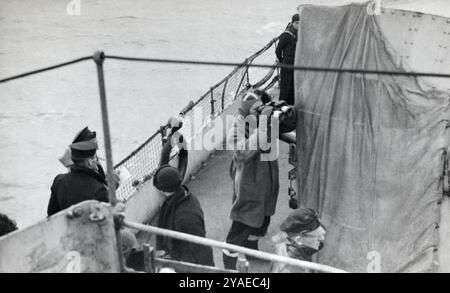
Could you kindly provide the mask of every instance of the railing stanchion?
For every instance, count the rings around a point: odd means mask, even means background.
[[[226,90],[228,82],[228,80],[227,78],[224,82],[223,91],[222,90],[221,104],[221,108],[223,112],[225,108],[225,98]]]
[[[93,58],[96,64],[97,68],[99,86],[101,109],[102,119],[102,123],[104,135],[105,155],[106,155],[108,192],[109,200],[110,204],[114,207],[117,203],[117,200],[115,192],[116,189],[114,177],[114,169],[112,155],[112,150],[107,105],[104,76],[103,65],[105,57],[104,53],[100,51],[95,51]],[[117,247],[120,270],[123,271],[124,269],[121,240],[120,233],[120,226],[116,226],[116,233]]]
[[[243,83],[245,77],[248,71],[248,58],[246,59],[245,60],[243,64],[245,64],[246,68],[246,70],[243,75],[238,86],[235,94],[235,98],[237,98],[240,91],[240,89]]]
[[[211,88],[210,91],[210,96],[211,112],[211,118],[213,118],[215,113],[215,109],[214,102],[215,104],[214,95],[214,88]]]

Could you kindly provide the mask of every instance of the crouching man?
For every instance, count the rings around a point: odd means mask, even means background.
[[[158,222],[158,227],[189,234],[202,237],[206,235],[203,211],[198,200],[182,183],[181,175],[177,169],[169,165],[162,165],[155,173],[153,182],[154,186],[164,194],[166,198],[161,207]],[[206,246],[162,236],[157,236],[156,241],[156,249],[166,251],[171,259],[198,264],[210,266],[214,266],[212,248]]]
[[[300,260],[312,262],[312,256],[318,252],[323,247],[323,243],[325,239],[326,230],[322,225],[315,211],[308,208],[300,208],[300,209],[293,211],[284,221],[280,226],[281,234],[276,236],[278,244],[276,245],[275,254]],[[309,270],[287,264],[274,262],[271,266],[271,273],[307,273]]]

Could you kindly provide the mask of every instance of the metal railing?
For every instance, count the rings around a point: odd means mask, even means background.
[[[140,224],[124,220],[123,222],[123,226],[128,228],[135,229],[140,231],[154,234],[194,243],[205,246],[213,247],[230,250],[231,251],[240,253],[260,259],[274,262],[283,263],[292,266],[299,267],[303,269],[326,273],[348,273],[345,271],[329,266],[310,262],[292,258],[269,253],[251,249],[219,241],[197,236],[147,225]]]

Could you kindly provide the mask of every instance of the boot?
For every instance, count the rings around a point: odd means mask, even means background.
[[[243,246],[247,248],[255,250],[259,250],[258,245],[258,240],[246,240]],[[255,257],[248,255],[246,255],[247,260],[252,260],[256,259]]]
[[[238,257],[237,253],[231,253],[227,250],[223,250],[223,258],[224,268],[227,269],[232,270],[236,270],[236,265]]]

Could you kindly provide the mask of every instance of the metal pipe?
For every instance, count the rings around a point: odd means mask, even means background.
[[[96,51],[93,56],[93,58],[96,64],[97,68],[99,87],[101,107],[102,119],[102,123],[104,135],[104,140],[105,150],[107,169],[107,184],[109,200],[110,204],[114,207],[117,203],[117,200],[115,192],[116,187],[115,185],[113,163],[112,154],[112,150],[108,116],[106,94],[103,68],[103,64],[105,57],[104,53],[100,51]],[[117,245],[118,257],[120,269],[122,271],[124,270],[124,266],[122,250],[122,243],[120,233],[120,227],[116,227],[116,241]]]
[[[215,111],[215,107],[214,102],[215,104],[214,95],[214,91],[213,93],[214,88],[211,88],[210,91],[210,97],[211,113],[211,117],[214,117]]]
[[[235,98],[237,98],[240,91],[240,89],[242,85],[245,78],[246,74],[248,74],[248,59],[246,59],[243,64],[245,64],[246,68],[246,69],[243,76],[242,77],[238,86],[235,94]]]
[[[103,64],[105,57],[103,52],[98,51],[95,52],[93,57],[97,67],[99,86],[101,108],[102,118],[102,123],[104,135],[104,140],[105,150],[107,169],[107,177],[108,189],[109,201],[112,206],[115,206],[117,202],[117,199],[115,195],[115,188],[113,164],[112,153],[111,141],[108,116],[106,94],[103,68]]]
[[[123,224],[125,227],[172,238],[187,241],[205,246],[214,247],[235,251],[243,254],[270,261],[279,262],[294,266],[300,267],[306,269],[327,273],[347,273],[347,272],[336,268],[320,264],[300,260],[264,252],[243,247],[206,238],[179,232],[146,225],[136,223],[125,220]]]
[[[225,107],[225,99],[226,91],[228,83],[228,79],[227,78],[224,82],[222,94],[221,99],[221,104],[222,112],[224,111]]]

